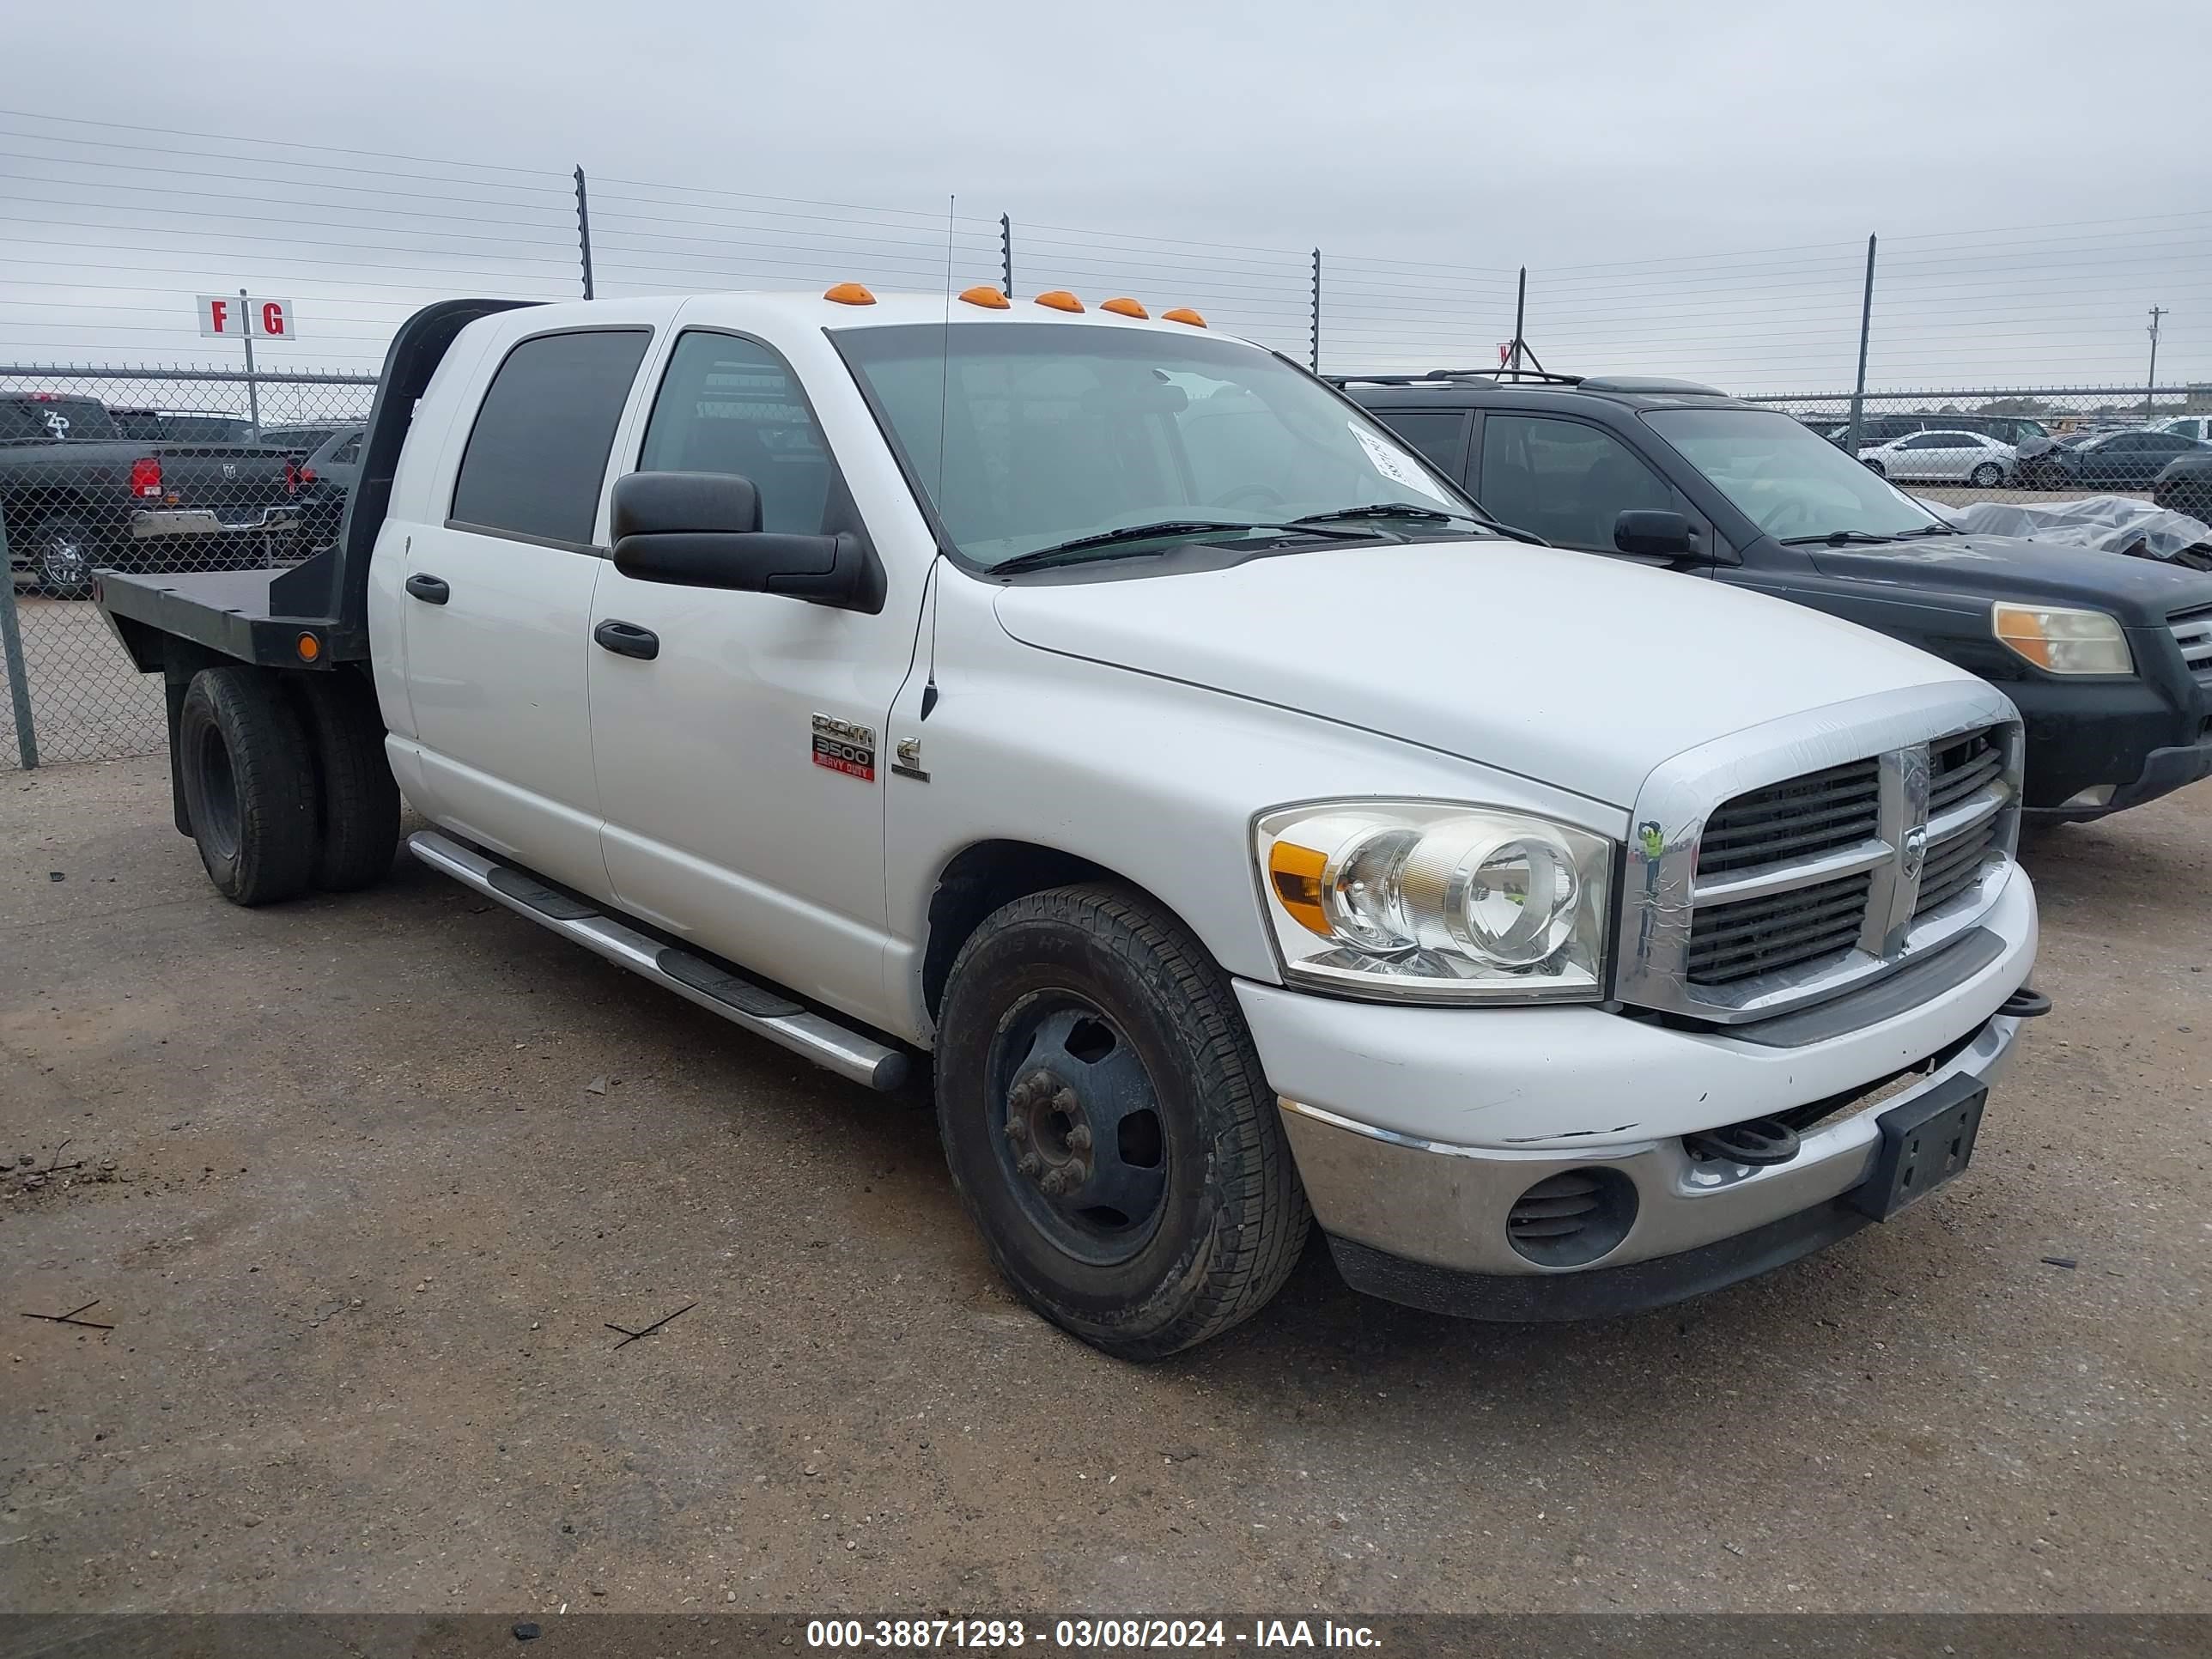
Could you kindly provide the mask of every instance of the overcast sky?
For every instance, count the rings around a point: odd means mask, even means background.
[[[468,202],[441,222],[393,213],[369,174],[234,166],[164,149],[226,149],[204,141],[138,133],[131,149],[46,142],[102,130],[0,117],[0,348],[11,356],[228,361],[181,325],[162,332],[203,282],[299,289],[304,337],[292,361],[371,358],[386,314],[439,284],[438,261],[493,252],[508,222],[558,292],[571,278],[567,204],[553,187],[580,161],[631,236],[629,274],[654,288],[763,284],[760,273],[717,282],[697,252],[648,261],[635,251],[683,252],[679,222],[823,235],[831,216],[742,216],[739,199],[599,185],[602,177],[908,210],[877,218],[921,249],[949,191],[965,220],[958,276],[994,256],[983,222],[1010,214],[1017,225],[1017,285],[1151,281],[1187,275],[1219,309],[1249,302],[1254,331],[1301,337],[1305,249],[1324,250],[1324,355],[1330,368],[1480,356],[1511,331],[1511,267],[1532,267],[1529,339],[1556,366],[1705,374],[1742,392],[1849,385],[1856,341],[1858,270],[1869,232],[1884,239],[1884,278],[1876,283],[1877,384],[2010,384],[2140,380],[2146,308],[2162,304],[2161,379],[2212,379],[2212,6],[2139,0],[2004,0],[2002,3],[758,3],[757,0],[387,0],[352,12],[228,1],[105,0],[94,30],[81,8],[15,7],[3,101],[28,115],[540,169],[542,176],[459,172],[516,210],[480,224]],[[186,214],[207,174],[355,180],[312,210],[323,228],[254,234]],[[1068,232],[1024,250],[1021,228],[1049,225],[1147,239],[1126,265]],[[340,250],[386,240],[422,262],[373,289],[355,284],[388,259]],[[316,153],[336,167],[399,165]]]

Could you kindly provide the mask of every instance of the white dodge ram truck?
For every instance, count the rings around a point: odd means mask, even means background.
[[[1679,574],[1529,545],[1322,381],[1268,351],[1122,301],[893,298],[843,284],[823,296],[725,295],[542,306],[453,301],[418,313],[392,345],[341,542],[292,572],[101,579],[100,605],[139,665],[168,686],[178,817],[222,891],[245,904],[368,884],[391,867],[401,792],[434,827],[409,843],[424,863],[741,1026],[878,1089],[927,1064],[951,1176],[1000,1268],[1038,1311],[1110,1353],[1153,1358],[1222,1332],[1268,1302],[1317,1221],[1348,1281],[1379,1296],[1487,1318],[1566,1319],[1648,1308],[1765,1271],[1893,1213],[1962,1168],[2020,1021],[2049,1006],[2027,987],[2038,934],[2032,885],[2014,860],[2021,733],[2002,695],[1932,657],[1810,611]]]

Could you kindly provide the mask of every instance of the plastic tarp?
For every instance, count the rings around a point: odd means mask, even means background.
[[[1978,502],[1958,507],[1922,499],[1920,504],[1957,528],[1966,532],[2018,538],[2172,561],[2186,550],[2212,543],[2212,525],[2128,496],[2104,495],[2045,503]]]

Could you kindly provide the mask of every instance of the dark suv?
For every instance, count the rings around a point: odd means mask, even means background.
[[[1341,377],[1343,389],[1471,493],[1492,516],[1562,547],[1660,564],[1803,604],[1911,643],[1998,684],[2021,709],[2027,732],[2026,808],[2047,822],[2096,818],[2212,775],[2212,576],[2160,563],[2028,540],[1963,534],[1789,416],[1688,381],[1523,374]],[[1667,652],[1726,649],[1726,641],[1654,641],[1653,695],[1664,695]]]

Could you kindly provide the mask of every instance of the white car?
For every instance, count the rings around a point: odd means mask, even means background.
[[[434,305],[394,340],[364,450],[363,478],[334,556],[264,579],[103,576],[102,605],[138,663],[171,688],[179,811],[218,889],[244,903],[372,882],[390,870],[401,789],[430,821],[412,853],[468,888],[750,1032],[877,1089],[926,1068],[951,1177],[994,1261],[1038,1312],[1115,1355],[1155,1358],[1224,1330],[1267,1302],[1318,1225],[1352,1285],[1393,1299],[1510,1321],[1616,1315],[1759,1273],[1889,1216],[1959,1172],[2021,1022],[2049,1005],[2026,989],[2038,939],[2033,890],[2013,858],[2024,748],[2018,712],[1998,688],[1875,632],[1722,583],[1528,544],[1329,386],[1182,310],[1148,320],[1133,300],[884,297],[843,284],[826,294]],[[1893,1245],[1952,1249],[1943,1227]],[[762,1179],[736,1160],[708,1180]]]
[[[2198,441],[2212,441],[2212,416],[2190,416],[2170,418],[2160,422],[2151,429]]]
[[[1995,487],[2014,477],[2018,455],[2014,447],[1978,433],[1963,430],[1927,430],[1859,451],[1859,459],[1876,473],[1899,482],[1964,483],[1984,488]]]

